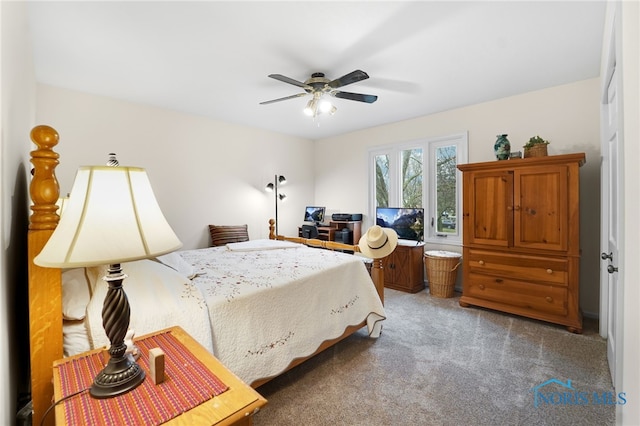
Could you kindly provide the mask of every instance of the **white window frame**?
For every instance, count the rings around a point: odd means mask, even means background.
[[[425,224],[424,243],[431,243],[453,245],[462,245],[462,173],[456,169],[456,212],[457,224],[455,233],[437,233],[435,227],[436,203],[437,190],[431,183],[436,181],[435,158],[436,149],[440,147],[454,145],[456,146],[457,164],[463,164],[468,162],[468,131],[441,137],[428,138],[387,145],[370,149],[368,153],[369,157],[369,216],[375,224],[376,207],[375,184],[375,158],[380,155],[389,155],[389,207],[398,207],[402,196],[400,163],[402,151],[410,149],[421,148],[423,155],[423,207],[425,211]]]

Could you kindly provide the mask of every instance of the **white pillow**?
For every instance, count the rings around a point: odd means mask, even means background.
[[[85,268],[73,268],[62,272],[62,310],[63,318],[67,320],[81,320],[85,318],[86,312],[86,308],[89,303],[91,296],[89,282],[85,273]]]
[[[188,263],[182,258],[178,252],[172,252],[161,256],[159,256],[156,258],[159,262],[175,270],[183,275],[189,279],[195,278],[196,273],[192,265]]]
[[[129,326],[139,336],[161,329],[176,325],[181,327],[203,345],[213,351],[210,321],[204,297],[198,288],[184,275],[151,258],[121,264],[123,272],[127,277],[123,283],[130,306],[131,317]],[[92,298],[88,306],[85,320],[91,348],[99,348],[110,344],[102,323],[102,310],[109,285],[102,280],[107,266],[87,268],[89,277],[95,282]]]
[[[65,320],[63,323],[63,355],[66,357],[82,353],[91,349],[87,330],[84,321],[71,321]]]

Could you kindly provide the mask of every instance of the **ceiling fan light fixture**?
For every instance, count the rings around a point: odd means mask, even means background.
[[[377,96],[367,94],[347,92],[337,89],[369,78],[368,74],[361,70],[356,70],[333,80],[326,78],[324,73],[313,73],[310,78],[303,82],[285,76],[280,74],[269,74],[268,77],[302,88],[304,92],[284,97],[262,102],[259,104],[264,105],[308,95],[314,96],[307,104],[303,110],[304,114],[315,119],[320,114],[325,114],[334,115],[337,109],[332,103],[322,97],[325,95],[348,100],[362,102],[371,104],[377,100]]]
[[[315,97],[309,101],[307,105],[303,110],[304,114],[311,117],[315,117],[317,114],[318,102],[316,98]]]
[[[335,108],[330,102],[325,99],[323,99],[319,104],[319,112],[322,113],[328,113],[332,112],[332,108],[333,109],[335,113]]]

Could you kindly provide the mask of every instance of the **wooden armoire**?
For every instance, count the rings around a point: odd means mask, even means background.
[[[464,307],[474,305],[564,325],[572,332],[582,333],[582,317],[579,305],[580,222],[579,207],[579,167],[585,163],[585,153],[570,154],[457,165],[463,174],[463,292],[459,304]]]

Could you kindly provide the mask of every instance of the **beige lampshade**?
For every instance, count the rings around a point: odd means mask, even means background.
[[[79,168],[69,198],[64,207],[64,212],[56,229],[39,255],[35,257],[34,264],[45,267],[61,267],[65,268],[119,263],[153,257],[174,251],[181,247],[181,243],[166,220],[156,200],[145,170],[141,168],[126,167],[91,166]]]
[[[57,211],[56,211],[59,216],[61,217],[64,211],[69,198],[68,195],[66,197],[62,197],[57,200],[56,204],[58,207]]]

